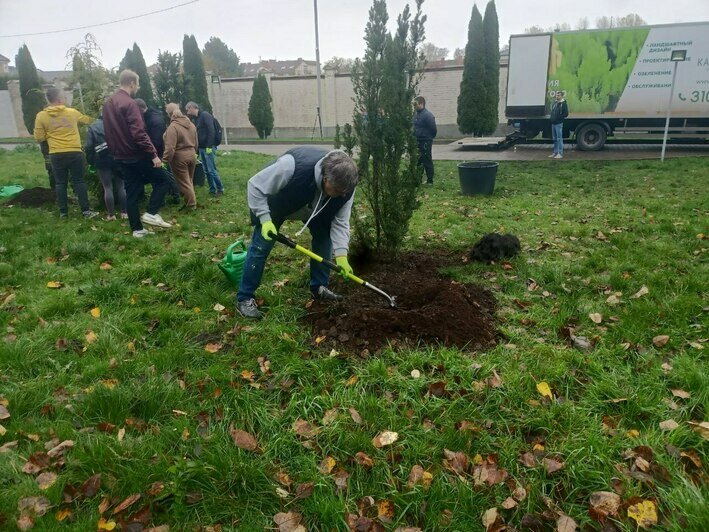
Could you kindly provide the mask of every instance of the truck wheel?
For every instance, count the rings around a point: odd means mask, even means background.
[[[607,134],[605,129],[601,124],[591,123],[583,126],[579,129],[576,135],[576,140],[578,149],[584,151],[597,151],[603,148],[607,138]]]

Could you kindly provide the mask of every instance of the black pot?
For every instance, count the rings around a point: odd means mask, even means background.
[[[194,186],[204,186],[206,181],[204,168],[200,160],[196,161],[195,171],[193,177],[193,182]]]
[[[499,163],[494,161],[473,161],[458,164],[459,179],[462,194],[467,195],[492,195],[494,190],[495,182]]]

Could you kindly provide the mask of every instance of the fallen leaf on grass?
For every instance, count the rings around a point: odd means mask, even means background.
[[[413,369],[410,374],[412,378],[417,379],[421,377],[421,372],[417,369]]]
[[[95,307],[91,309],[90,313],[92,317],[96,318],[100,318],[101,314],[101,311],[99,307]]]
[[[239,448],[249,451],[255,452],[259,449],[258,444],[256,440],[252,435],[247,432],[237,428],[231,427],[230,430],[230,435],[234,444]]]
[[[658,520],[656,506],[654,502],[649,500],[644,500],[630,506],[627,511],[628,517],[632,519],[642,528],[647,529],[657,524]]]
[[[348,480],[350,476],[348,472],[343,469],[338,469],[333,476],[335,484],[337,488],[337,492],[340,493],[346,491],[348,486]]]
[[[669,419],[659,423],[659,426],[661,430],[666,431],[671,431],[679,427],[679,424],[675,421],[671,419]]]
[[[314,437],[319,433],[321,429],[313,425],[307,421],[302,419],[298,419],[293,423],[292,427],[295,433],[299,436],[305,439],[310,439]]]
[[[307,529],[301,524],[302,516],[297,512],[292,511],[287,513],[280,512],[273,517],[273,520],[277,526],[279,532],[307,532]]]
[[[55,517],[57,521],[62,522],[68,518],[71,517],[72,513],[71,509],[67,508],[62,508],[55,513]]]
[[[366,469],[370,469],[373,465],[373,460],[367,455],[363,452],[358,452],[355,456],[355,462],[360,465],[366,468]]]
[[[384,523],[390,523],[393,521],[395,514],[395,507],[393,502],[388,500],[380,500],[377,504],[378,519]]]
[[[637,299],[649,293],[649,289],[644,285],[642,285],[640,289],[634,294],[630,297],[634,299]]]
[[[136,493],[138,494],[133,494],[129,496],[116,506],[113,511],[113,515],[120,513],[125,510],[136,502],[141,498],[141,493]]]
[[[602,323],[603,319],[603,318],[602,314],[598,313],[591,313],[590,312],[589,317],[593,323],[598,324]]]
[[[296,490],[296,499],[303,499],[309,497],[313,494],[314,490],[314,482],[309,482],[307,483],[302,483],[297,485]]]
[[[526,489],[520,486],[519,486],[514,490],[512,495],[515,500],[519,502],[523,501],[526,497],[527,493]]]
[[[490,530],[497,522],[499,518],[498,512],[497,508],[491,508],[484,512],[482,519],[482,523],[486,530]]]
[[[359,425],[363,423],[363,421],[362,417],[356,409],[351,407],[348,410],[353,421],[355,423]]]
[[[35,479],[38,485],[41,490],[45,490],[52,486],[56,481],[58,477],[55,473],[51,472],[45,472],[38,475]]]
[[[553,395],[551,391],[550,387],[548,383],[544,381],[543,381],[536,384],[536,388],[539,393],[544,397],[551,399],[549,400],[553,400]]]
[[[520,455],[519,459],[522,464],[527,467],[531,468],[536,467],[536,458],[534,452],[527,452]]]
[[[326,456],[321,462],[317,469],[324,474],[330,474],[334,468],[336,464],[336,460],[329,456]]]
[[[24,514],[15,522],[19,530],[24,531],[32,529],[35,525],[34,521],[31,516],[27,515],[28,514]]]
[[[100,265],[100,269],[104,271],[107,271],[112,269],[112,265],[110,263],[106,262],[105,262]]]
[[[617,305],[621,303],[620,295],[623,295],[620,293],[615,293],[610,296],[606,299],[606,303],[610,305]]]
[[[2,405],[0,405],[0,420],[4,420],[9,418],[11,415],[6,407]]]
[[[548,474],[552,474],[564,468],[564,462],[560,462],[554,459],[544,458],[543,461],[543,465],[545,469]]]
[[[86,333],[85,338],[86,343],[89,344],[95,343],[98,339],[98,338],[97,334],[93,331],[91,330]]]
[[[95,496],[100,488],[101,484],[101,474],[97,474],[92,476],[83,483],[80,490],[86,498],[91,498]]]
[[[52,505],[50,501],[45,497],[41,496],[39,497],[29,497],[21,499],[18,503],[17,506],[18,511],[22,514],[32,514],[39,517],[45,515]]]
[[[47,288],[54,289],[58,289],[62,287],[63,285],[63,283],[62,282],[54,281],[49,281],[47,284]]]
[[[444,448],[444,453],[445,459],[442,461],[445,468],[459,475],[461,475],[467,471],[469,464],[469,458],[464,452],[454,452]]]
[[[621,503],[621,499],[619,495],[613,492],[599,491],[591,494],[590,499],[589,512],[592,518],[597,521],[602,522],[608,517],[614,517],[618,515],[618,510]]]
[[[372,442],[373,446],[377,448],[381,448],[392,444],[397,441],[399,437],[398,433],[389,431],[383,431],[373,438]]]
[[[206,352],[213,354],[218,352],[222,349],[223,345],[220,343],[207,343],[204,348]]]
[[[681,399],[686,399],[690,398],[690,393],[680,389],[671,389],[670,391],[674,397],[683,398]]]
[[[487,381],[488,386],[494,388],[499,388],[503,386],[503,382],[496,370],[493,370],[493,374],[491,378],[490,376]]]
[[[556,522],[557,526],[557,532],[575,532],[577,528],[577,523],[573,519],[566,515],[563,514],[558,517]]]
[[[408,488],[412,488],[419,484],[421,484],[424,488],[428,488],[430,485],[433,477],[431,473],[424,470],[422,466],[418,465],[414,465],[412,469],[408,478],[407,485]]]
[[[506,498],[501,504],[502,508],[507,509],[511,509],[517,506],[517,502],[514,498],[510,497]]]
[[[97,530],[100,530],[98,531],[104,530],[111,531],[116,529],[117,524],[116,522],[112,520],[108,520],[104,518],[100,518],[97,524]]]
[[[702,436],[702,439],[709,440],[709,422],[704,421],[700,422],[688,421],[688,423],[693,430]]]
[[[330,425],[332,423],[337,419],[338,414],[338,410],[337,408],[333,408],[325,412],[325,413],[320,423],[324,426]]]
[[[669,340],[670,337],[667,335],[660,335],[653,337],[652,341],[656,348],[657,347],[662,347],[666,345]]]

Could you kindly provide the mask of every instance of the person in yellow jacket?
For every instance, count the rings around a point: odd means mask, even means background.
[[[65,106],[64,98],[61,89],[52,87],[47,90],[46,95],[48,106],[37,114],[35,121],[34,134],[36,140],[40,143],[47,141],[49,149],[49,156],[56,185],[55,191],[61,218],[68,218],[68,198],[67,191],[69,174],[71,177],[84,218],[92,218],[98,214],[90,209],[87,189],[84,179],[85,162],[78,127],[78,123],[89,124],[94,120],[75,109]]]

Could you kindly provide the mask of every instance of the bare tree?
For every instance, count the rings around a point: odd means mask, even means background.
[[[646,21],[636,13],[630,13],[623,17],[618,17],[616,27],[633,27],[647,25]]]
[[[588,17],[581,17],[577,22],[575,29],[578,30],[585,30],[590,28],[590,23]]]
[[[330,59],[324,63],[323,68],[334,69],[339,72],[347,72],[351,71],[352,66],[354,63],[354,59],[339,57],[335,56]]]
[[[435,61],[444,60],[448,55],[449,49],[445,48],[441,48],[437,47],[434,43],[424,43],[421,50],[427,62],[431,62]]]
[[[565,31],[571,31],[571,27],[569,23],[564,22],[562,23],[558,23],[553,26],[553,30],[554,32]]]
[[[465,55],[465,51],[464,48],[456,48],[454,52],[453,57],[454,60],[458,60],[463,59]]]
[[[538,34],[547,32],[547,30],[542,27],[537,25],[533,25],[533,26],[526,28],[525,27],[524,33],[527,34]]]

